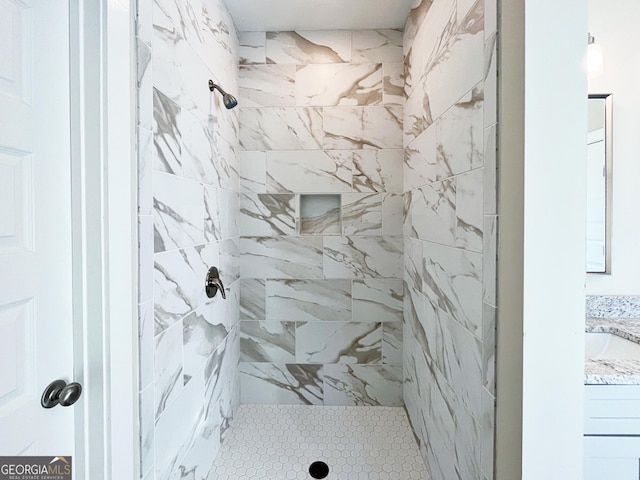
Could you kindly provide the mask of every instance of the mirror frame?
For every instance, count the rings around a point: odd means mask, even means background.
[[[588,274],[594,275],[611,274],[611,254],[612,222],[613,176],[612,172],[613,154],[613,93],[599,94],[593,94],[589,93],[588,99],[603,99],[605,102],[605,167],[606,171],[605,184],[605,216],[605,272],[585,272]]]

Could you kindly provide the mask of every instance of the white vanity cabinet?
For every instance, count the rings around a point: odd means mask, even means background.
[[[584,480],[638,480],[640,476],[640,437],[596,436],[585,436],[584,449]]]
[[[584,480],[638,480],[640,476],[640,385],[585,385],[585,431],[584,454]]]

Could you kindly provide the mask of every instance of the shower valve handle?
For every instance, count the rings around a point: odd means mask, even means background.
[[[215,267],[211,267],[208,272],[205,283],[205,290],[206,294],[209,298],[213,298],[219,290],[223,299],[226,299],[226,295],[223,283],[219,277],[219,270]]]

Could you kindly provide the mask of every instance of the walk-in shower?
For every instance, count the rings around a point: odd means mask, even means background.
[[[243,31],[235,26],[223,0],[206,0],[195,13],[159,1],[138,3],[138,11],[140,218],[140,390],[142,478],[230,479],[386,478],[447,480],[492,478],[494,397],[495,233],[495,22],[484,22],[486,2],[423,2],[411,12],[404,29]],[[216,266],[227,296],[207,297],[201,285],[211,264]],[[205,101],[204,72],[216,72],[208,87],[219,92],[227,110]]]

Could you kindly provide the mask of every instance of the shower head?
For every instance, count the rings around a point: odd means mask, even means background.
[[[209,87],[210,91],[218,90],[223,97],[224,104],[227,109],[231,109],[235,107],[238,103],[236,98],[232,95],[226,92],[218,85],[213,82],[213,80],[209,80]]]

